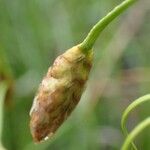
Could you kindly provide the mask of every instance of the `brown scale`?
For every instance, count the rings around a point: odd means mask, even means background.
[[[92,52],[88,54],[83,54],[81,50],[76,46],[67,51],[62,55],[56,58],[53,65],[49,69],[41,84],[34,100],[34,102],[30,113],[31,117],[30,126],[32,135],[35,142],[39,142],[48,137],[52,136],[55,132],[60,126],[67,118],[74,109],[78,103],[80,99],[91,68],[92,64]]]

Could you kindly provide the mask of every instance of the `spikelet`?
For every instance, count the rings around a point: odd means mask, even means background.
[[[52,136],[58,128],[67,118],[73,110],[79,101],[81,96],[84,89],[85,84],[88,78],[89,73],[92,65],[92,50],[87,53],[88,54],[83,53],[79,47],[80,46],[74,46],[63,54],[57,57],[53,65],[49,69],[40,86],[36,96],[35,97],[30,113],[31,117],[30,126],[32,135],[35,142],[39,142],[48,137]]]
[[[93,55],[92,50],[91,50],[95,42],[100,34],[108,24],[116,18],[120,14],[125,10],[133,3],[137,0],[126,0],[116,7],[97,23],[91,30],[87,36],[81,44],[73,47],[57,58],[54,63],[49,69],[40,86],[36,96],[33,103],[30,113],[31,118],[30,125],[32,135],[35,142],[39,142],[48,137],[52,136],[59,127],[70,114],[73,110],[79,101],[81,97],[83,91],[92,65],[92,61]]]

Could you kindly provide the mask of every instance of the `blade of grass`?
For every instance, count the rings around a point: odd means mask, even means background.
[[[149,94],[147,95],[146,95],[142,97],[139,98],[129,105],[124,112],[122,116],[121,123],[121,127],[124,134],[125,135],[127,136],[128,135],[128,131],[126,127],[126,123],[130,112],[132,111],[138,106],[144,103],[145,102],[150,100],[150,94]],[[133,142],[131,143],[134,150],[138,150],[137,149],[134,143]]]
[[[136,136],[143,131],[143,130],[149,126],[150,126],[150,117],[149,117],[143,121],[133,129],[129,135],[127,137],[121,149],[122,150],[129,150],[130,143],[132,143],[132,141],[136,138],[134,137],[138,137]]]
[[[2,144],[2,135],[3,121],[3,106],[6,94],[7,90],[7,84],[3,81],[4,82],[0,82],[0,150],[5,150],[5,149]]]

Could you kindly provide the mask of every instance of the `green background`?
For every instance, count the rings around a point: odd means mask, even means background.
[[[4,113],[3,121],[0,122],[3,126],[2,143],[7,150],[119,150],[124,140],[120,126],[121,115],[127,106],[135,99],[150,92],[150,7],[149,0],[140,0],[127,11],[109,25],[105,31],[101,34],[94,47],[94,62],[86,89],[78,106],[69,118],[59,129],[52,140],[49,140],[40,144],[34,144],[31,137],[29,127],[29,113],[35,93],[39,84],[47,70],[57,56],[62,53],[67,49],[81,42],[85,37],[93,25],[108,12],[123,0],[43,0],[0,0],[0,82],[7,81],[9,87],[7,93],[4,106]],[[128,129],[131,130],[136,125],[150,114],[150,104],[146,103],[133,112],[128,121]],[[140,150],[150,150],[150,145],[149,141],[150,137],[150,129],[147,129],[136,138],[136,143]]]

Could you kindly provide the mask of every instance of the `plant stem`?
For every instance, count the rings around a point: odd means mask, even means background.
[[[141,132],[147,127],[150,126],[150,117],[149,117],[143,121],[137,126],[132,130],[132,131],[127,137],[121,149],[122,150],[129,150],[129,146],[131,142],[132,144],[132,142],[137,135]]]
[[[141,97],[136,100],[129,105],[124,112],[122,116],[121,123],[121,127],[124,134],[125,135],[127,136],[128,134],[128,130],[127,132],[126,125],[127,119],[129,115],[129,113],[133,110],[138,106],[142,104],[147,101],[150,101],[150,94],[148,94],[146,95]],[[131,143],[134,150],[138,150],[137,149],[134,143],[133,142]]]
[[[0,81],[0,150],[4,150],[4,148],[2,144],[2,135],[3,121],[3,109],[4,105],[2,104],[4,104],[4,100],[6,95],[7,89],[7,85],[4,81]]]
[[[116,7],[103,18],[91,29],[89,33],[85,39],[79,46],[84,52],[87,52],[92,49],[93,46],[95,42],[99,36],[101,32],[105,29],[106,26],[118,16],[125,10],[134,2],[138,0],[126,0],[124,1],[119,5]]]

